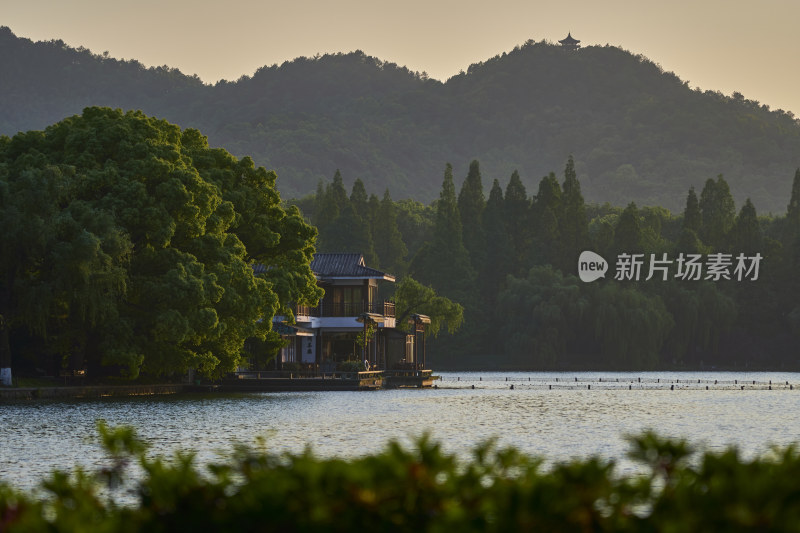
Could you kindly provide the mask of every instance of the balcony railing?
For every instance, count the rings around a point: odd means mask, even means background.
[[[389,301],[369,303],[358,302],[356,303],[334,302],[327,302],[323,300],[319,305],[314,307],[308,306],[296,306],[295,311],[295,316],[330,317],[356,317],[364,313],[372,313],[382,315],[386,317],[395,317],[395,303]]]

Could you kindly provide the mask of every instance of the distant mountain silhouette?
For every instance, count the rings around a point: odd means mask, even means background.
[[[739,203],[749,196],[760,212],[785,212],[795,168],[800,166],[800,123],[789,113],[771,110],[736,93],[732,97],[690,89],[687,83],[647,59],[615,47],[585,47],[573,52],[545,42],[530,42],[475,66],[443,83],[359,52],[296,59],[278,66],[262,67],[251,77],[209,85],[169,67],[146,68],[136,61],[123,61],[66,46],[62,41],[30,42],[0,27],[0,134],[43,128],[92,104],[140,110],[186,127],[200,128],[211,143],[277,171],[283,196],[300,196],[313,192],[319,179],[329,180],[338,167],[348,183],[360,177],[370,192],[381,193],[388,187],[395,199],[410,197],[427,202],[437,197],[445,162],[453,162],[459,182],[472,159],[480,160],[485,185],[496,177],[504,184],[517,168],[531,194],[542,175],[561,170],[572,153],[586,199],[595,202],[656,204],[682,210],[688,187],[702,188],[705,180],[723,173]]]

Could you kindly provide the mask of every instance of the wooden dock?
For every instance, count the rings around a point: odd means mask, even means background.
[[[431,369],[426,370],[394,370],[384,371],[385,388],[429,388],[433,386],[433,381],[439,378],[433,375]]]
[[[381,371],[365,371],[363,372],[338,372],[313,376],[294,373],[266,372],[240,372],[222,382],[219,390],[223,392],[275,392],[298,391],[344,391],[377,390],[383,388],[384,380]]]
[[[406,388],[431,388],[436,377],[432,375],[432,370],[391,370],[387,371],[338,372],[315,375],[306,375],[298,373],[278,372],[239,372],[224,380],[218,389],[223,392],[272,392],[295,391],[346,391]]]

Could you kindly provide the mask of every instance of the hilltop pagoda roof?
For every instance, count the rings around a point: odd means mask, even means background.
[[[579,44],[580,40],[575,39],[571,37],[571,31],[566,38],[559,41],[559,43],[563,45],[564,46],[575,46]]]

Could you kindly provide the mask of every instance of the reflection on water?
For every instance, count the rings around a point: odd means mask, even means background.
[[[800,374],[776,373],[691,373],[626,374],[446,373],[438,389],[355,392],[263,393],[259,394],[162,396],[61,402],[41,401],[0,404],[0,479],[26,489],[51,470],[102,464],[104,457],[96,442],[95,419],[105,419],[110,425],[127,424],[135,426],[155,454],[170,455],[175,449],[194,449],[200,462],[213,461],[234,442],[254,443],[256,436],[266,436],[269,450],[299,452],[310,445],[319,456],[355,456],[379,451],[388,439],[409,440],[427,430],[451,452],[466,453],[477,443],[495,436],[501,445],[512,445],[553,462],[597,454],[610,459],[622,459],[627,448],[624,436],[650,428],[667,437],[684,437],[713,449],[735,444],[746,454],[764,453],[771,444],[784,445],[800,441]],[[675,388],[655,389],[601,388],[599,378],[610,380],[632,376],[668,380],[755,381],[793,384],[793,390]],[[523,380],[568,380],[571,376],[596,384],[589,390],[528,386]]]

